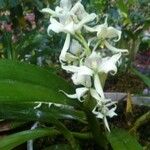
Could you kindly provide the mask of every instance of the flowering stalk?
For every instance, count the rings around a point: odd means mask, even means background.
[[[99,124],[98,120],[97,119],[92,112],[91,112],[95,104],[93,99],[90,95],[90,92],[89,95],[86,99],[83,104],[84,108],[84,111],[86,115],[89,127],[90,127],[93,137],[96,143],[99,147],[100,149],[104,149],[107,150],[108,148],[108,142],[106,136],[103,131],[103,130]]]
[[[81,34],[77,34],[73,36],[81,43],[81,45],[84,47],[85,51],[85,52],[87,56],[90,55],[91,51],[86,41]]]
[[[84,110],[87,116],[88,121],[93,133],[94,138],[95,136],[95,141],[104,148],[103,144],[106,140],[105,136],[103,136],[96,118],[102,119],[107,130],[110,131],[110,128],[107,120],[107,116],[111,118],[117,115],[115,112],[116,108],[116,102],[111,101],[111,99],[107,99],[104,94],[103,87],[108,73],[114,76],[117,72],[117,65],[118,65],[122,55],[128,53],[128,50],[124,49],[119,49],[113,46],[114,43],[120,40],[121,36],[121,31],[113,27],[109,27],[107,23],[107,16],[104,23],[100,25],[99,24],[93,27],[87,25],[87,23],[91,22],[98,16],[94,13],[88,14],[85,10],[83,5],[82,5],[80,0],[73,4],[71,0],[60,0],[60,6],[56,7],[55,11],[51,10],[50,8],[46,8],[41,11],[51,14],[50,20],[50,24],[48,28],[48,33],[49,35],[51,30],[57,33],[63,32],[67,34],[66,39],[59,58],[61,65],[62,69],[66,70],[67,72],[72,74],[71,78],[74,84],[79,86],[78,87],[75,94],[68,94],[63,91],[65,95],[73,99],[78,99],[84,106]],[[89,32],[96,33],[95,36],[89,39],[82,36],[83,29]],[[103,51],[107,49],[107,52]],[[109,53],[109,56],[106,55]]]

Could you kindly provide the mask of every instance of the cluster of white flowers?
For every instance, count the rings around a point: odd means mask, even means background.
[[[73,4],[72,0],[60,0],[60,6],[57,6],[54,11],[49,8],[45,8],[41,11],[50,14],[50,24],[48,28],[48,34],[53,30],[56,34],[61,32],[66,33],[66,39],[59,58],[62,68],[68,72],[72,74],[72,80],[75,85],[78,85],[78,87],[75,94],[71,95],[64,92],[67,96],[73,99],[77,99],[81,102],[84,101],[87,94],[90,94],[92,98],[96,101],[96,105],[93,109],[93,114],[95,114],[97,118],[100,118],[104,120],[104,123],[107,129],[110,131],[109,126],[107,121],[107,117],[112,117],[116,115],[115,111],[116,107],[115,102],[111,101],[111,99],[106,99],[104,93],[103,88],[101,83],[103,79],[102,76],[103,74],[107,75],[109,73],[113,75],[117,73],[117,65],[123,53],[128,53],[128,50],[115,48],[112,43],[119,41],[121,37],[121,32],[113,27],[109,27],[107,23],[107,16],[104,24],[93,26],[95,27],[88,26],[87,23],[94,21],[98,16],[94,13],[88,14],[85,10],[80,0]],[[82,35],[83,30],[87,33],[93,32],[92,37],[88,35],[85,39]],[[108,56],[102,54],[102,51],[105,47],[111,54]],[[94,32],[96,33],[94,36]]]

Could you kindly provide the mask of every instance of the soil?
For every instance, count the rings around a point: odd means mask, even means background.
[[[106,81],[105,88],[103,89],[107,92],[122,92],[129,93],[142,94],[142,92],[146,86],[144,84],[142,80],[137,77],[137,76],[130,72],[123,72],[125,73],[121,73],[114,75],[116,76],[109,76],[107,80]]]

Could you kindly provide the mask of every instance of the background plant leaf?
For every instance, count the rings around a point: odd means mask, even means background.
[[[110,133],[107,134],[107,138],[111,145],[113,149],[114,150],[134,150],[132,149],[139,150],[143,150],[143,149],[139,143],[137,142],[136,138],[132,136],[127,132],[125,130],[114,128],[116,129],[112,129]]]
[[[147,76],[143,74],[136,70],[137,69],[132,68],[133,72],[145,83],[149,88],[150,86],[150,76]]]

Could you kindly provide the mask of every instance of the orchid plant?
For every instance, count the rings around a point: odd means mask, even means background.
[[[0,139],[0,150],[11,150],[22,144],[21,148],[25,146],[24,142],[27,142],[26,150],[41,149],[60,149],[71,150],[92,149],[111,150],[127,150],[129,149],[142,150],[142,148],[135,138],[129,134],[131,133],[117,127],[121,121],[118,121],[116,126],[113,120],[109,119],[117,115],[117,102],[108,98],[103,89],[108,75],[116,75],[118,66],[122,63],[122,56],[128,54],[128,50],[115,47],[115,43],[121,39],[121,31],[108,25],[108,16],[106,15],[104,19],[104,23],[100,25],[100,17],[94,13],[88,13],[82,4],[81,0],[60,0],[60,5],[53,10],[49,8],[43,8],[40,12],[47,13],[48,18],[50,15],[50,23],[47,30],[49,36],[54,31],[53,35],[58,34],[62,34],[66,36],[59,58],[59,61],[62,69],[69,74],[70,79],[68,80],[74,83],[70,84],[57,74],[57,69],[52,66],[45,68],[22,62],[13,59],[13,60],[4,59],[0,60],[0,125],[2,128],[0,131],[1,135],[9,134]],[[37,45],[32,43],[38,38],[33,36],[29,39],[35,39],[26,46]],[[136,123],[142,119],[140,119],[135,122],[135,129],[133,125],[131,130],[137,130]],[[60,36],[57,36],[57,40],[53,44],[52,48],[58,40]],[[149,111],[144,118],[148,119]],[[40,50],[41,44],[36,49]],[[43,42],[40,37],[39,43]],[[128,124],[128,119],[124,122]],[[10,49],[10,45],[8,44],[8,49]],[[50,41],[54,41],[53,37]],[[120,115],[118,113],[118,120]],[[45,46],[47,46],[46,41]],[[36,56],[41,56],[41,54]]]
[[[92,106],[86,108],[97,118],[102,119],[107,130],[111,132],[107,119],[108,117],[113,118],[111,117],[118,115],[115,113],[116,107],[116,102],[106,98],[103,89],[104,83],[108,74],[115,75],[117,72],[117,67],[120,63],[122,55],[127,54],[128,50],[114,47],[115,42],[119,41],[121,37],[121,31],[115,28],[108,25],[107,20],[108,16],[106,16],[105,22],[99,25],[99,24],[92,26],[92,22],[94,25],[99,16],[94,13],[89,14],[86,11],[80,0],[74,2],[71,0],[60,0],[60,6],[57,6],[54,10],[47,8],[42,9],[42,12],[50,15],[50,22],[47,31],[49,35],[52,31],[57,34],[62,33],[66,33],[66,38],[62,49],[59,58],[61,68],[71,74],[71,78],[73,82],[77,87],[74,94],[67,93],[67,91],[61,91],[68,97],[72,99],[76,99],[80,101],[84,106],[92,104]]]

